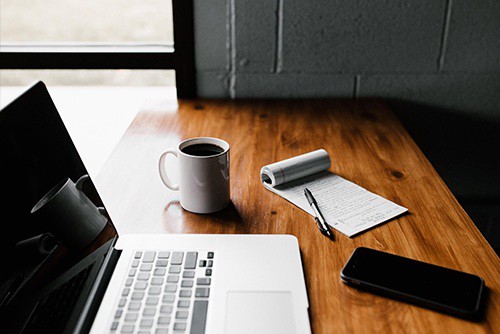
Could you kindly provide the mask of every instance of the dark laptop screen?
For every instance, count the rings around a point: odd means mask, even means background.
[[[62,271],[70,267],[84,256],[84,250],[75,251],[60,242],[60,238],[54,235],[46,219],[31,213],[32,208],[49,190],[66,178],[70,178],[74,182],[88,173],[43,83],[39,82],[6,107],[0,113],[0,181],[2,196],[1,202],[0,263],[0,305],[5,306],[11,297],[37,273],[44,269],[43,277],[54,278]],[[103,206],[92,180],[87,180],[82,190],[91,202],[98,207]],[[51,257],[56,257],[61,265],[55,266],[47,266],[52,261]],[[97,238],[92,248],[99,247],[95,243],[104,243],[107,239]],[[112,229],[112,234],[116,234],[110,220],[106,229]]]

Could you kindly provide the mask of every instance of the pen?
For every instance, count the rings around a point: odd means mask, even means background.
[[[305,188],[304,193],[309,203],[315,214],[315,220],[319,229],[322,234],[333,240],[334,240],[334,236],[330,228],[329,227],[320,211],[316,201],[309,189]]]

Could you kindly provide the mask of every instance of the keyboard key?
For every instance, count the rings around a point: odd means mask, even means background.
[[[143,299],[145,294],[143,293],[145,292],[133,292],[131,298],[133,300],[141,300]]]
[[[182,264],[184,253],[182,252],[173,252],[171,260],[171,264],[174,265],[178,265]]]
[[[146,251],[142,260],[145,263],[152,263],[154,261],[156,254],[156,252],[152,251]]]
[[[171,314],[173,310],[173,306],[171,305],[162,305],[160,309],[160,313],[163,314]]]
[[[195,295],[195,297],[201,297],[206,298],[204,297],[209,297],[210,288],[196,288]]]
[[[209,277],[200,277],[202,278],[197,278],[197,285],[210,285],[211,283],[211,278]]]
[[[113,322],[111,326],[111,330],[114,331],[118,328],[119,322]]]
[[[178,303],[177,307],[180,308],[189,308],[190,304],[190,301],[188,300],[179,300]]]
[[[158,318],[158,324],[161,325],[166,325],[170,324],[170,320],[171,320],[169,316],[161,316],[159,317]]]
[[[184,271],[183,274],[183,278],[194,278],[195,276],[195,271]]]
[[[129,313],[131,312],[127,313],[125,317],[125,321],[128,322],[136,321],[138,318],[138,313]]]
[[[136,251],[130,265],[129,276],[124,283],[123,298],[119,302],[114,315],[117,321],[114,330],[112,325],[111,331],[121,331],[125,333],[150,333],[154,328],[159,333],[168,332],[168,330],[183,331],[187,329],[186,319],[191,318],[190,308],[194,309],[190,326],[193,334],[201,333],[205,330],[208,302],[207,300],[195,300],[192,307],[189,298],[205,298],[209,297],[213,264],[214,252],[202,253],[208,260],[200,259],[197,252],[172,252]],[[204,268],[205,277],[199,277],[196,281],[196,287],[193,294],[194,280],[196,276],[195,270],[197,265]],[[171,315],[175,310],[175,319],[180,319],[170,326]],[[181,286],[179,294],[175,295],[179,286]],[[182,281],[179,275],[182,271]],[[155,313],[159,311],[159,318]],[[120,325],[120,318],[124,323]],[[162,297],[162,291],[166,292]],[[187,298],[178,300],[176,298]]]
[[[143,328],[151,328],[153,325],[153,319],[142,319],[140,322],[140,327]]]
[[[184,268],[187,269],[195,269],[196,265],[197,258],[198,254],[197,252],[187,252],[186,255],[185,263]]]
[[[128,310],[132,311],[136,311],[140,309],[141,307],[141,303],[139,302],[130,302],[129,307],[128,305]]]
[[[177,290],[177,285],[171,284],[167,284],[165,287],[165,292],[174,292],[174,294]]]
[[[135,290],[145,290],[148,284],[146,284],[148,283],[143,281],[139,281],[137,282],[136,282],[135,286]]]
[[[150,274],[147,272],[140,272],[137,277],[137,280],[145,281],[149,280]]]
[[[164,259],[158,259],[156,263],[156,266],[159,267],[167,267],[168,264],[168,260]]]
[[[176,322],[174,325],[174,330],[177,331],[184,331],[186,328],[186,323],[180,322]]]
[[[179,296],[182,297],[186,298],[191,297],[192,293],[192,290],[190,289],[183,289],[181,290],[180,291]]]
[[[131,286],[133,282],[133,278],[127,278],[125,285],[126,287],[130,287]]]
[[[143,263],[140,267],[140,271],[144,272],[145,271],[151,271],[152,269],[152,264],[150,263]]]
[[[186,311],[177,311],[176,314],[176,319],[187,319],[188,315],[188,312]]]
[[[175,299],[175,295],[171,294],[167,294],[163,296],[162,302],[165,303],[173,303]]]
[[[169,273],[177,274],[181,272],[181,268],[180,266],[172,265],[169,269]]]
[[[152,307],[146,307],[145,309],[144,307],[143,314],[142,312],[143,316],[149,317],[147,316],[154,316],[156,312],[156,308]]]
[[[164,268],[155,268],[154,273],[153,271],[153,276],[164,276],[166,273],[166,269]]]
[[[177,283],[179,280],[179,275],[168,275],[167,278],[167,282],[170,283]]]
[[[135,326],[133,325],[123,325],[121,331],[121,333],[133,333],[134,331]]]
[[[146,305],[150,306],[154,306],[158,304],[159,300],[159,297],[150,297],[146,298]]]
[[[194,302],[192,314],[190,334],[205,334],[206,316],[207,318],[208,300],[195,300]]]
[[[163,283],[163,278],[161,277],[153,277],[151,281],[151,285],[162,285]]]
[[[155,334],[168,334],[168,328],[158,328],[155,330]]]
[[[185,287],[189,288],[193,287],[193,285],[194,281],[192,280],[182,280],[181,285],[181,287]]]
[[[170,252],[166,251],[161,251],[163,252],[159,252],[158,257],[158,258],[163,259],[168,259],[170,256]]]
[[[151,288],[150,286],[149,292],[148,290],[149,295],[159,295],[161,292],[161,287],[153,286]]]

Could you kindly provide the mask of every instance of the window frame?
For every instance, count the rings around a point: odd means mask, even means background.
[[[175,70],[177,93],[178,98],[193,98],[197,96],[196,91],[195,59],[194,54],[194,17],[193,0],[172,0],[172,7],[174,38],[174,44],[119,43],[115,44],[103,43],[67,43],[41,44],[18,43],[0,44],[0,69],[90,69],[94,70],[111,69],[136,69],[149,70],[170,69]]]

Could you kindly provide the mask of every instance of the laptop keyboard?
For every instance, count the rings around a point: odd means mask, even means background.
[[[151,333],[155,334],[172,333],[182,333],[201,334],[205,332],[205,327],[214,261],[214,252],[138,251],[134,254],[116,309],[110,331],[112,333]]]
[[[85,283],[93,267],[93,263],[86,268],[82,270],[76,275],[53,291],[39,302],[34,310],[26,327],[22,333],[58,333],[62,332],[81,293]]]

